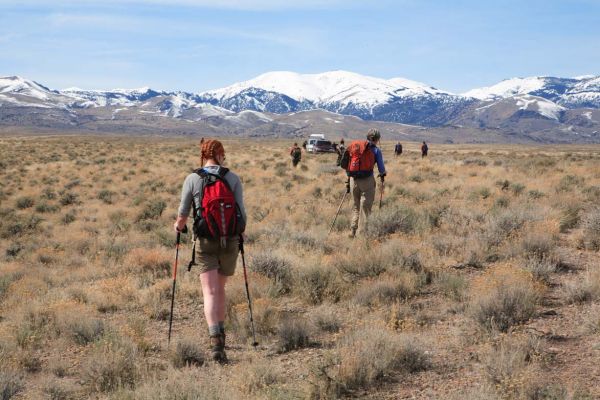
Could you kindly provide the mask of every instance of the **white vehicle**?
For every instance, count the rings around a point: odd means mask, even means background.
[[[314,145],[318,142],[316,141],[321,141],[325,140],[325,135],[323,134],[311,134],[308,139],[307,141],[306,150],[308,152],[314,152]]]

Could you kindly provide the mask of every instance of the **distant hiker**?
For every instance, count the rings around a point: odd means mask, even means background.
[[[426,157],[428,153],[428,146],[425,141],[423,141],[421,147],[422,158]]]
[[[306,149],[308,142],[305,140],[302,145],[302,147],[306,152]]]
[[[396,142],[398,143],[395,145],[394,153],[396,157],[402,154],[403,148],[401,143],[400,142]]]
[[[184,229],[191,209],[194,215],[194,246],[196,250],[193,255],[199,267],[203,295],[204,313],[208,326],[213,360],[221,363],[226,362],[224,322],[226,310],[225,287],[228,277],[234,275],[239,249],[239,235],[244,231],[246,218],[241,182],[238,176],[222,166],[225,159],[225,151],[223,145],[218,140],[206,140],[201,147],[201,163],[203,167],[188,175],[183,183],[180,206],[174,228],[178,233]]]
[[[298,164],[301,160],[302,151],[296,142],[290,149],[290,155],[292,158],[292,162],[294,167],[297,167]]]
[[[336,165],[339,166],[340,166],[342,157],[346,149],[345,147],[344,140],[345,139],[341,139],[340,142],[340,143],[337,148],[337,153],[338,155]]]
[[[364,231],[367,221],[368,216],[370,215],[373,202],[375,197],[376,182],[372,171],[376,162],[382,183],[386,173],[382,154],[381,150],[377,147],[381,136],[379,130],[375,129],[370,129],[367,134],[367,141],[356,140],[350,143],[341,160],[341,167],[347,171],[347,175],[352,179],[351,191],[353,198],[353,205],[350,238],[355,237],[359,226],[359,218],[362,209],[363,224],[361,226],[361,231]]]
[[[200,141],[200,145],[202,145],[203,144],[205,140],[203,136]]]

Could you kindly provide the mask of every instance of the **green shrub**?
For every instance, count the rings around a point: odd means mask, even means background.
[[[9,400],[16,396],[25,388],[24,379],[19,375],[13,372],[5,371],[0,371],[0,392],[2,400]]]
[[[137,218],[138,221],[150,219],[158,219],[162,214],[166,208],[166,202],[162,200],[158,199],[152,199],[147,202],[140,213]]]
[[[343,275],[351,280],[363,279],[364,278],[373,278],[378,276],[387,270],[389,260],[385,259],[384,255],[380,252],[376,252],[363,249],[357,249],[356,251],[345,256],[342,256],[336,259],[333,264]]]
[[[413,274],[407,274],[405,278],[400,280],[371,282],[367,283],[358,289],[352,299],[353,302],[362,306],[371,306],[379,304],[383,305],[387,305],[410,298],[418,292],[418,283]]]
[[[249,269],[271,279],[272,283],[271,289],[275,295],[279,295],[287,293],[291,290],[292,284],[292,275],[291,264],[288,260],[268,252],[263,252],[255,255],[249,262]]]
[[[59,200],[60,204],[64,206],[76,204],[78,203],[78,196],[75,194],[70,192],[66,192],[61,195],[61,196]]]
[[[76,220],[76,211],[74,210],[70,210],[62,217],[61,222],[65,225],[66,225],[70,224]]]
[[[35,208],[35,211],[41,213],[53,213],[58,211],[59,207],[55,205],[49,205],[49,204],[45,202],[40,202],[42,203],[37,204]]]
[[[338,398],[353,393],[356,389],[365,390],[391,374],[399,372],[412,373],[428,369],[430,365],[429,357],[413,337],[405,335],[397,335],[384,329],[372,327],[359,330],[353,332],[341,340],[335,353],[330,355],[324,361],[313,364],[312,389],[311,398]]]
[[[407,234],[415,231],[419,220],[417,213],[413,209],[403,206],[398,206],[381,209],[373,213],[369,218],[366,224],[365,233],[367,237],[376,238],[381,238],[388,235],[399,232]]]
[[[506,332],[511,327],[515,325],[526,321],[534,315],[537,302],[540,298],[531,285],[523,283],[514,282],[512,283],[502,284],[486,293],[472,299],[470,305],[470,311],[471,315],[481,326],[490,331],[497,329],[502,332]]]
[[[342,292],[341,282],[338,279],[336,271],[330,269],[326,266],[313,266],[302,269],[298,274],[298,277],[294,286],[294,291],[298,292],[302,298],[310,304],[320,304],[325,300],[329,300],[336,303],[341,298]]]
[[[32,207],[34,204],[34,200],[32,197],[28,196],[22,196],[24,197],[19,197],[16,201],[15,205],[17,209],[24,209]]]
[[[113,198],[116,194],[116,193],[107,189],[104,189],[99,192],[98,193],[97,198],[102,201],[106,204],[112,204],[113,202]]]
[[[99,319],[91,318],[81,315],[76,316],[71,316],[56,323],[59,325],[58,329],[59,333],[64,334],[72,338],[74,342],[80,345],[84,345],[99,340],[105,332],[105,326],[103,321]]]

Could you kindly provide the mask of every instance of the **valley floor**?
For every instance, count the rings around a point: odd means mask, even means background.
[[[0,137],[0,391],[6,399],[322,399],[345,398],[394,399],[600,399],[600,146],[430,145],[429,157],[421,159],[418,143],[404,143],[403,155],[394,158],[392,141],[382,143],[388,174],[380,209],[378,192],[367,230],[355,239],[348,238],[352,206],[346,199],[330,236],[327,232],[345,191],[345,176],[333,154],[304,154],[300,165],[293,169],[288,152],[291,140],[224,140],[228,167],[242,178],[248,219],[246,258],[259,346],[253,349],[241,262],[228,285],[227,332],[229,365],[219,366],[208,360],[208,341],[198,269],[187,270],[191,249],[189,235],[182,236],[171,347],[166,345],[176,236],[172,230],[183,180],[199,163],[198,142],[190,139],[96,136]]]

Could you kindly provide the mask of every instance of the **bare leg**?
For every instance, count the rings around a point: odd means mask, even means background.
[[[216,269],[214,269],[200,274],[204,303],[204,313],[208,326],[218,325],[219,321],[223,321],[225,314],[225,289],[224,289],[227,277],[220,275]]]

